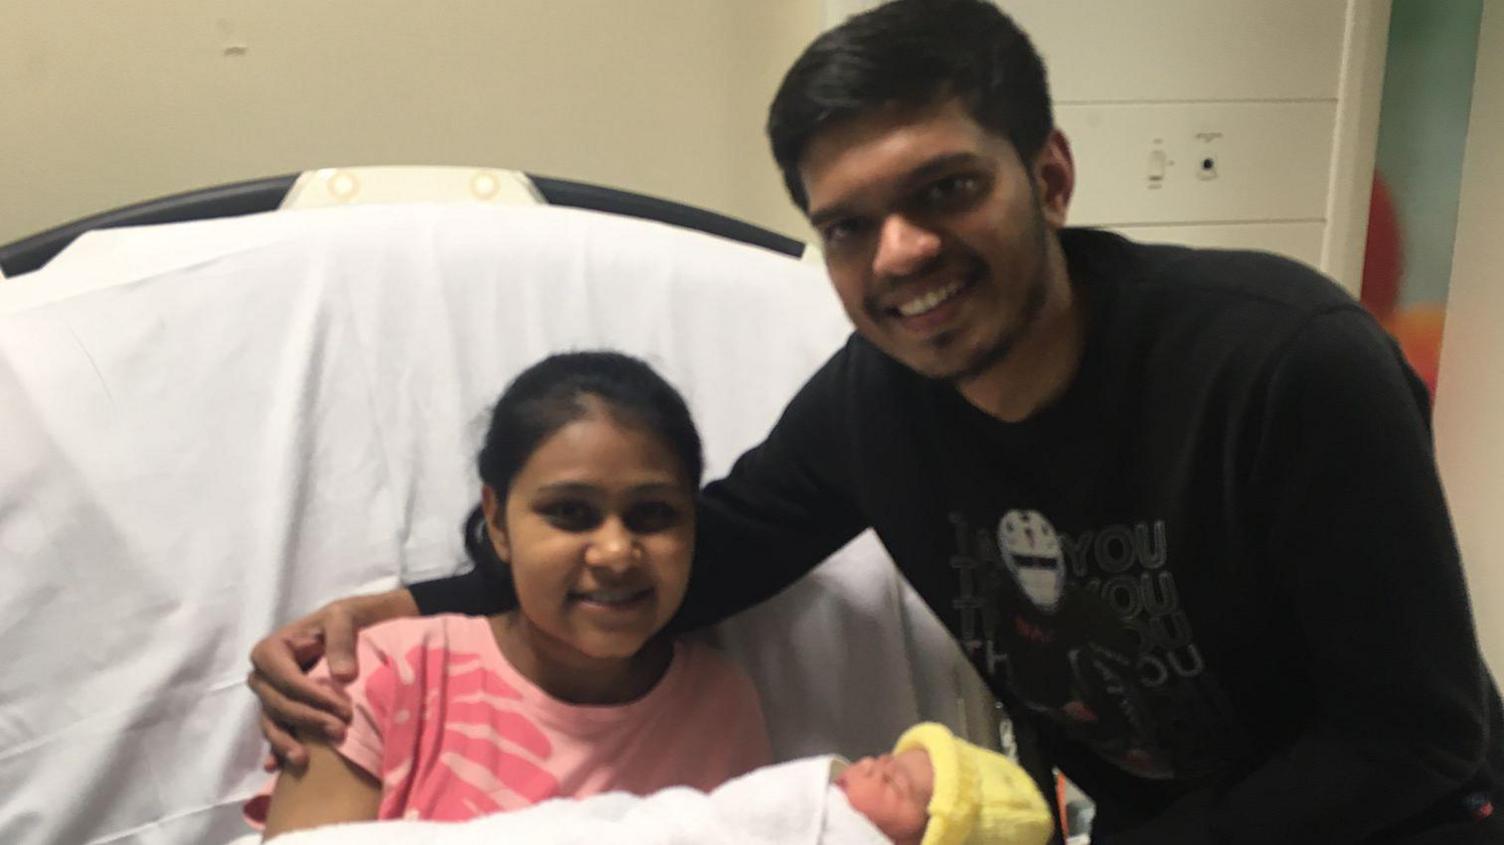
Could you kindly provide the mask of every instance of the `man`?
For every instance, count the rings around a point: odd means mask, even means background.
[[[766,440],[702,493],[699,556],[682,624],[710,622],[775,594],[863,529],[873,527],[909,581],[946,624],[1020,724],[1036,733],[1040,759],[1058,766],[1098,803],[1094,842],[1504,842],[1494,803],[1504,799],[1500,699],[1479,657],[1457,550],[1432,456],[1426,393],[1380,328],[1341,290],[1305,267],[1267,255],[1139,246],[1105,233],[1064,228],[1075,172],[1066,138],[1053,126],[1043,65],[1022,31],[982,0],[897,0],[819,37],[790,69],[771,108],[767,131],[790,193],[819,233],[830,277],[857,333],[800,391]],[[298,748],[278,722],[317,728],[340,704],[304,683],[298,666],[326,647],[336,671],[348,673],[351,631],[381,617],[419,611],[487,612],[483,572],[334,604],[257,645],[252,685],[274,715],[263,720],[275,747],[295,761]]]

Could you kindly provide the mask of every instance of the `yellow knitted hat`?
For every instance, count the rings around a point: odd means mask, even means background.
[[[929,822],[921,845],[992,845],[997,842],[1012,845],[1044,845],[1054,833],[1053,817],[1031,778],[1010,758],[956,738],[943,724],[925,723],[908,729],[896,742],[894,754],[917,747],[927,750],[934,772],[934,791],[928,806]]]

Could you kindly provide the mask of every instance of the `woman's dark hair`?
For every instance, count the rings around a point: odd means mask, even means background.
[[[1044,63],[1024,32],[992,3],[985,0],[896,0],[852,18],[817,38],[788,70],[770,107],[766,131],[790,196],[802,210],[808,211],[808,200],[797,168],[808,144],[820,130],[890,104],[921,106],[958,96],[978,125],[1009,140],[1025,163],[1038,154],[1054,125]]]
[[[682,396],[646,363],[634,357],[611,351],[579,351],[552,355],[523,371],[508,385],[496,403],[477,462],[480,477],[504,502],[514,478],[540,444],[563,427],[598,409],[622,424],[656,434],[678,459],[687,484],[697,489],[704,469],[701,439]],[[496,553],[486,533],[484,513],[479,504],[469,514],[463,528],[466,552],[475,564],[501,576],[510,592],[511,584],[508,567]],[[515,606],[515,596],[510,596],[507,606]]]

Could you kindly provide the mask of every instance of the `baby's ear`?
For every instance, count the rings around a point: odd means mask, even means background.
[[[504,562],[510,562],[510,545],[505,526],[505,503],[490,485],[483,485],[482,494],[482,505],[486,534],[498,558]]]
[[[901,752],[896,756],[914,788],[928,800],[933,795],[935,775],[932,761],[928,750],[921,745]]]

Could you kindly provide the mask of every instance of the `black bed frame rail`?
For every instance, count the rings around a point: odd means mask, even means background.
[[[301,174],[294,173],[195,190],[130,205],[63,224],[0,247],[0,270],[8,277],[38,270],[81,235],[92,230],[238,216],[276,210]],[[586,209],[651,220],[700,231],[796,257],[802,256],[805,244],[770,230],[714,212],[668,200],[602,186],[556,178],[528,175],[530,180],[548,204]]]

